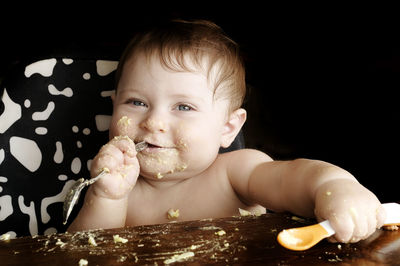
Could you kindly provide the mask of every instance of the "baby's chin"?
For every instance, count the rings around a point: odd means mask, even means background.
[[[173,170],[167,171],[147,171],[143,170],[140,172],[140,176],[147,179],[158,181],[169,181],[174,180],[181,179],[181,175],[177,172]]]
[[[182,172],[187,168],[187,164],[182,162],[177,159],[172,161],[158,160],[151,159],[147,158],[143,158],[143,156],[138,155],[139,162],[140,166],[141,176],[151,179],[155,179],[159,180],[170,177],[171,178]]]

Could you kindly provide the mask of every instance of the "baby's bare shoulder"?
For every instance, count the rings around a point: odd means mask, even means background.
[[[264,163],[273,161],[271,157],[265,153],[261,151],[253,149],[243,149],[220,155],[218,159],[219,167],[220,171],[224,171],[227,178],[236,191],[240,190],[242,192],[247,189],[248,180],[255,169],[259,166]]]
[[[224,153],[219,155],[217,161],[216,159],[216,164],[227,165],[230,167],[237,165],[241,165],[242,166],[245,164],[252,165],[270,161],[274,161],[273,160],[270,156],[263,152],[255,149],[240,149],[242,150],[231,151],[233,152]]]

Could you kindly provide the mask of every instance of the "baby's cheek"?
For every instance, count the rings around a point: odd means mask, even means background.
[[[113,120],[110,129],[110,139],[116,136],[127,136],[131,138],[133,141],[135,138],[135,134],[136,130],[135,129],[135,125],[131,118],[129,118],[126,116],[122,116],[117,120]]]
[[[190,151],[193,142],[195,144],[198,139],[197,135],[199,131],[199,129],[194,129],[184,124],[180,124],[176,132],[176,140],[175,140],[177,148],[182,152],[186,152]]]
[[[127,136],[130,134],[128,134],[131,130],[130,128],[132,124],[132,120],[126,116],[122,116],[117,122],[116,126],[119,133],[120,133],[119,135]]]

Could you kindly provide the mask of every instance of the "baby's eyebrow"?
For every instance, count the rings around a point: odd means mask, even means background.
[[[172,98],[188,100],[189,101],[195,101],[205,103],[206,101],[205,97],[196,96],[194,95],[182,94],[178,93],[180,94],[175,94],[171,95]]]

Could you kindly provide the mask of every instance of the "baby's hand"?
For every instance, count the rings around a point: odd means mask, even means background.
[[[328,182],[322,185],[317,191],[315,203],[315,215],[319,221],[328,220],[332,226],[336,233],[330,240],[337,241],[345,243],[349,242],[353,243],[365,239],[383,225],[386,215],[385,211],[376,196],[370,191],[355,181],[349,180],[341,179]]]
[[[123,137],[119,136],[114,138],[101,148],[99,152],[94,159],[91,166],[91,176],[94,177],[98,175],[103,168],[108,168],[110,172],[101,178],[91,186],[94,193],[98,196],[111,199],[121,199],[127,196],[136,183],[139,173],[139,164],[136,155],[135,144],[129,137],[125,136]]]

